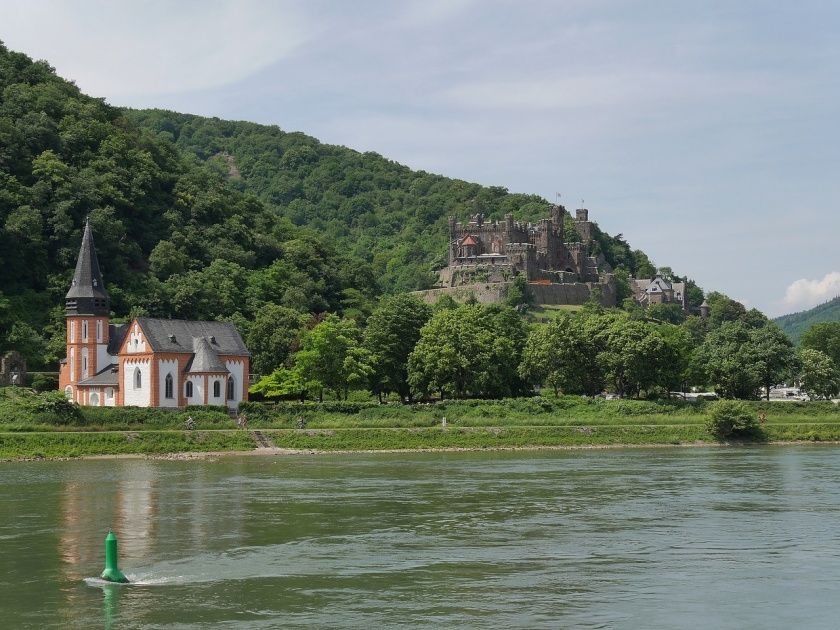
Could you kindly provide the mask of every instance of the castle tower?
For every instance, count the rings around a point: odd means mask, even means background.
[[[589,243],[592,239],[592,226],[588,216],[588,209],[584,208],[576,209],[575,228],[583,243]]]
[[[109,364],[107,350],[109,339],[109,297],[105,289],[97,257],[89,220],[85,227],[74,276],[65,299],[65,308],[67,327],[66,347],[67,351],[65,362],[61,363],[59,383],[60,387],[69,399],[83,402],[77,398],[76,383],[94,375]]]

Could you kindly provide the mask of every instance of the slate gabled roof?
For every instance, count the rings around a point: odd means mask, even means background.
[[[209,345],[217,355],[229,355],[250,356],[246,347],[234,324],[228,322],[175,320],[140,317],[136,318],[153,351],[160,352],[191,353],[195,352],[193,339],[203,337],[207,339]]]
[[[119,385],[119,371],[118,364],[110,364],[92,376],[78,382],[78,386],[87,386],[102,385],[118,387]]]
[[[203,337],[193,338],[194,355],[187,366],[185,371],[189,373],[228,373],[228,370],[221,360],[218,354],[207,338]]]
[[[107,353],[112,356],[116,356],[129,329],[130,324],[109,324],[109,341],[107,349]]]

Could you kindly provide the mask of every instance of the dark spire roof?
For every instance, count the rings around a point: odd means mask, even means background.
[[[86,222],[82,241],[74,276],[69,290],[66,296],[66,315],[102,315],[107,316],[109,312],[109,297],[106,291],[99,266],[89,220]]]

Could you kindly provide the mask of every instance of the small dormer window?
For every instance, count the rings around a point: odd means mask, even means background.
[[[173,334],[168,335],[170,342],[175,343],[176,343],[176,336]]]
[[[213,344],[217,344],[217,342],[215,336],[211,336],[210,339],[210,343]]]

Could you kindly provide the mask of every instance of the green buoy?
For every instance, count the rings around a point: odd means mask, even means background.
[[[118,567],[117,536],[109,530],[105,540],[105,568],[101,576],[101,579],[112,582],[123,583],[128,583],[128,579],[120,571]]]

